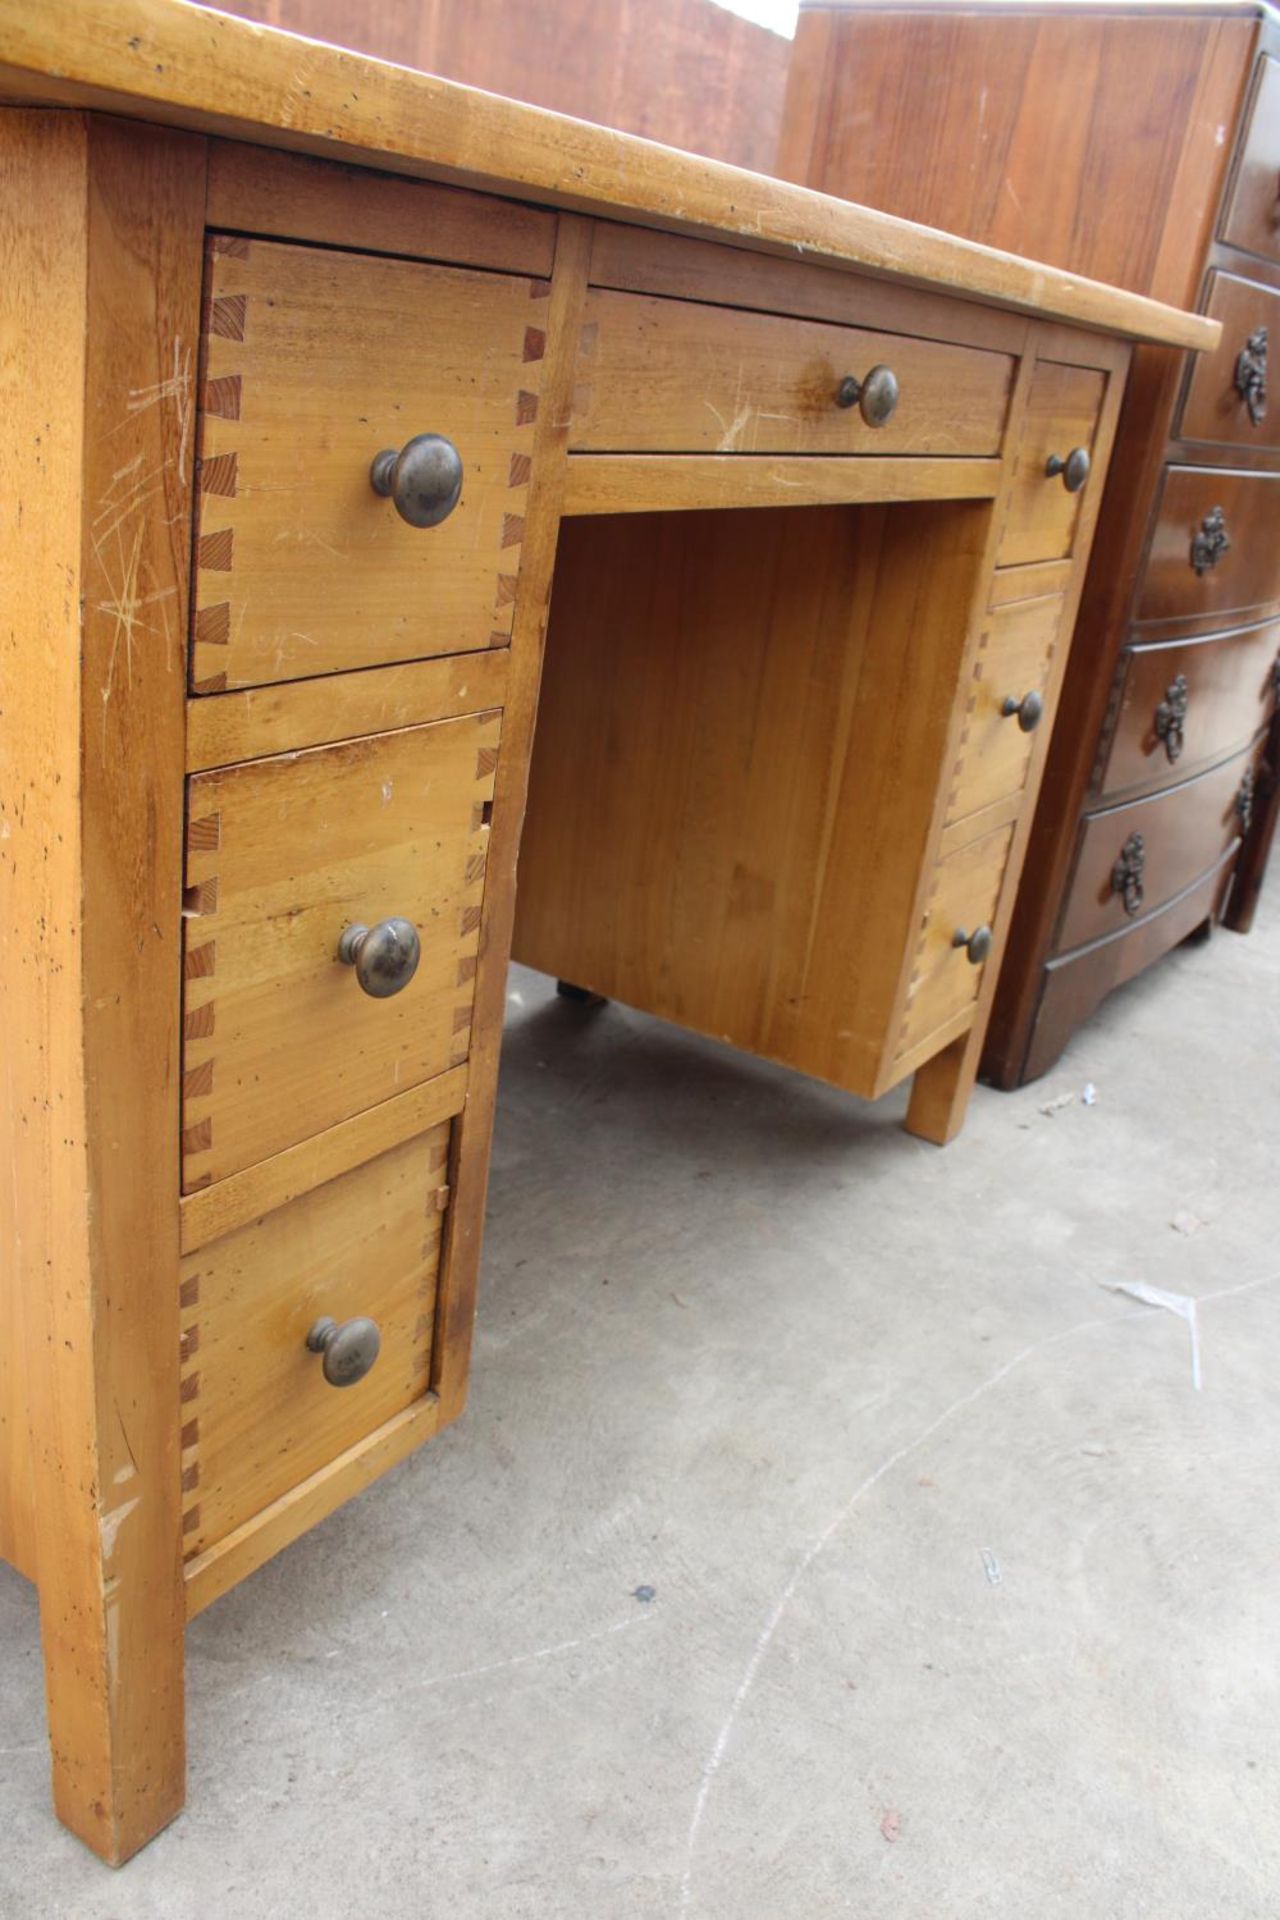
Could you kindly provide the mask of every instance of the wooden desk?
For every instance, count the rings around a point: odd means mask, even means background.
[[[909,1126],[942,1141],[959,1125],[972,1080],[1132,339],[1212,346],[1216,324],[812,194],[163,0],[0,0],[3,311],[0,945],[8,1003],[0,1117],[0,1552],[39,1584],[57,1811],[106,1860],[124,1860],[182,1804],[184,1621],[462,1410],[520,839],[552,578],[555,594],[523,876],[519,949],[543,966],[870,1094],[914,1072]],[[374,459],[426,432],[447,437],[422,472]]]

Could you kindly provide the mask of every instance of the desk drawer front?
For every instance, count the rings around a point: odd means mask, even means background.
[[[1280,62],[1267,56],[1260,62],[1248,127],[1234,181],[1228,194],[1220,235],[1227,244],[1269,259],[1280,260]]]
[[[184,1554],[192,1559],[424,1395],[428,1387],[450,1128],[448,1122],[184,1258],[181,1283]],[[307,1347],[308,1333],[324,1317],[345,1328],[356,1317],[374,1321],[380,1346],[367,1376],[340,1388],[325,1379],[326,1358]]]
[[[802,453],[994,455],[1000,448],[1014,364],[1008,355],[842,326],[642,295],[594,290],[583,330],[570,445],[574,450],[691,453]],[[858,404],[838,404],[841,382],[851,375],[861,383],[875,366],[889,366],[898,384],[898,404],[881,426],[869,425]]]
[[[209,260],[199,434],[199,518],[191,678],[196,691],[213,691],[487,647],[510,638],[545,329],[545,282],[262,241],[215,238]],[[373,457],[425,432],[447,437],[463,463],[461,499],[440,525],[409,525],[369,480]]]
[[[468,1055],[476,955],[501,717],[490,712],[196,776],[190,781],[184,969],[183,1183],[185,1192],[223,1178],[440,1073]],[[337,953],[345,929],[379,927],[393,917],[411,922],[422,945],[417,970],[402,990],[380,999],[361,986],[367,967],[343,964]]]
[[[1063,612],[1063,597],[1057,594],[1006,605],[989,612],[976,659],[947,816],[948,826],[1022,790],[1027,777],[1036,729],[1049,726],[1051,717],[1044,708],[1052,659]],[[1015,703],[1020,711],[1006,712],[1007,703]]]
[[[998,565],[1005,567],[1066,558],[1073,550],[1081,505],[1088,489],[1101,485],[1103,476],[1091,473],[1078,488],[1067,485],[1074,475],[1065,469],[1054,474],[1047,471],[1050,461],[1066,463],[1073,453],[1091,455],[1105,388],[1105,377],[1099,370],[1044,360],[1036,364],[1018,447],[1017,466],[999,549]]]
[[[1280,474],[1228,472],[1173,466],[1166,469],[1152,544],[1134,615],[1140,621],[1225,617],[1280,601]]]
[[[1102,749],[1104,760],[1099,784],[1104,795],[1117,795],[1140,787],[1172,784],[1213,763],[1254,736],[1273,709],[1280,672],[1280,622],[1273,621],[1222,636],[1130,648],[1122,657],[1120,690]]]
[[[1256,751],[1252,746],[1221,765],[1174,788],[1124,806],[1086,816],[1074,878],[1055,951],[1064,952],[1122,928],[1162,906],[1216,864],[1242,833],[1244,796]]]
[[[1215,353],[1191,356],[1190,380],[1180,422],[1180,435],[1187,440],[1273,450],[1280,448],[1280,406],[1273,397],[1267,405],[1268,372],[1273,395],[1280,386],[1280,292],[1227,274],[1212,274],[1207,312],[1224,325],[1221,343]]]
[[[1007,827],[955,852],[939,863],[912,967],[907,1004],[897,1051],[903,1054],[976,1001],[986,965],[990,963],[989,929],[995,914],[1014,829]],[[985,927],[988,935],[988,957],[979,959],[983,948],[973,940]],[[971,945],[957,944],[957,936],[962,930]]]

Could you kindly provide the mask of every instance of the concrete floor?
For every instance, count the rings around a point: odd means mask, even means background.
[[[0,1910],[5,1920],[423,1920],[809,1920],[846,1913],[868,1920],[1273,1920],[1280,1911],[1280,1235],[1280,885],[1259,931],[1187,950],[1110,1001],[1047,1080],[1012,1097],[979,1089],[963,1137],[942,1153],[899,1132],[900,1095],[872,1108],[616,1008],[584,1016],[527,973],[514,976],[471,1407],[460,1424],[209,1611],[189,1633],[190,1810],[120,1875],[101,1868],[55,1825],[48,1805],[36,1609],[26,1584],[0,1568]],[[1196,1297],[1204,1389],[1195,1392],[1185,1320],[1102,1289],[1105,1282],[1149,1283]]]

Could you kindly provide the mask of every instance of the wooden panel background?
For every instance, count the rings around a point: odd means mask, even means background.
[[[562,528],[517,904],[515,955],[527,963],[866,1095],[875,1087],[903,965],[915,943],[910,922],[979,565],[992,515],[989,503],[959,502],[568,519]]]
[[[1221,129],[1234,121],[1253,22],[1153,7],[1128,15],[1002,8],[981,16],[963,12],[813,6],[802,9],[792,56],[777,171],[784,178],[1123,287],[1182,304],[1194,298],[1199,242],[1207,238],[1225,158]]]
[[[282,0],[220,0],[218,9],[759,171],[774,169],[791,42],[704,0],[526,0],[517,7],[504,0]]]

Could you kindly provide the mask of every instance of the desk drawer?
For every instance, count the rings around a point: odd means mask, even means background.
[[[1006,567],[1069,557],[1073,549],[1081,505],[1088,489],[1102,485],[1103,475],[1089,474],[1080,487],[1069,487],[1070,469],[1048,473],[1050,460],[1065,463],[1073,452],[1090,456],[1105,390],[1105,376],[1098,370],[1044,360],[1035,366],[1018,448],[1017,463],[998,554],[998,566]]]
[[[897,1053],[905,1053],[976,1001],[989,955],[976,964],[965,945],[955,943],[958,932],[972,937],[993,920],[1013,835],[1011,825],[957,851],[939,863],[915,955]]]
[[[986,807],[1020,792],[1027,778],[1035,732],[1050,721],[1043,708],[1052,657],[1062,617],[1062,595],[1053,595],[1005,605],[989,612],[976,659],[947,814],[947,825],[962,820]],[[1018,703],[1022,713],[1006,713],[1005,702]]]
[[[1227,244],[1269,259],[1280,260],[1280,62],[1266,56],[1259,62],[1248,126],[1234,179],[1227,195],[1220,236]]]
[[[1146,621],[1227,616],[1275,603],[1280,596],[1280,475],[1171,466],[1166,468],[1146,571],[1138,593],[1135,618]]]
[[[427,1393],[450,1133],[447,1122],[183,1258],[181,1276],[184,1553],[188,1559],[214,1544]],[[366,1376],[340,1388],[325,1380],[325,1363],[337,1357],[308,1349],[308,1333],[324,1317],[344,1326],[357,1317],[374,1320],[381,1345]]]
[[[1132,803],[1089,815],[1083,822],[1077,864],[1055,952],[1065,952],[1121,929],[1172,899],[1215,865],[1244,831],[1257,749],[1252,746],[1224,763],[1179,786]]]
[[[1101,791],[1109,797],[1146,786],[1173,784],[1217,761],[1256,734],[1273,708],[1280,665],[1280,620],[1222,635],[1129,648],[1120,658],[1121,683],[1102,746]]]
[[[189,781],[184,980],[183,1191],[222,1179],[445,1070],[467,1056],[500,715],[490,712],[198,775]],[[394,916],[409,921],[421,940],[420,964],[404,989],[374,998],[369,988],[396,983],[338,959],[339,940],[351,926],[377,927]]]
[[[1014,364],[1008,355],[842,326],[637,294],[593,290],[583,331],[570,444],[573,450],[691,453],[810,453],[994,455],[1000,448]],[[869,426],[858,405],[838,405],[837,392],[847,375],[861,381],[877,365],[890,367],[898,383],[898,403],[883,425]]]
[[[1180,423],[1180,436],[1187,440],[1274,450],[1280,447],[1280,404],[1266,404],[1267,345],[1269,341],[1273,390],[1277,385],[1274,356],[1280,352],[1280,292],[1224,273],[1211,274],[1207,313],[1224,325],[1221,343],[1215,353],[1191,356],[1190,377]],[[1260,329],[1267,339],[1256,339]]]
[[[199,518],[192,665],[194,690],[208,692],[482,648],[510,638],[545,329],[545,282],[271,242],[214,237],[209,258],[199,433]],[[447,437],[462,459],[462,492],[456,508],[438,526],[410,526],[370,483],[373,456],[425,432]]]

